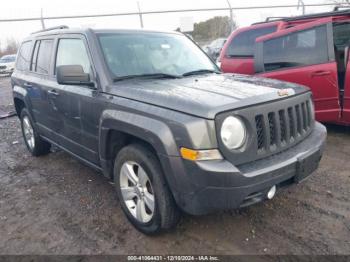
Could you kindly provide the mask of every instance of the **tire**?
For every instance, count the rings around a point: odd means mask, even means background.
[[[175,227],[180,217],[180,213],[166,182],[159,162],[155,155],[144,146],[137,144],[133,144],[123,148],[118,154],[115,160],[114,171],[114,178],[116,189],[122,209],[128,219],[136,229],[145,234],[152,235],[171,228]],[[131,180],[137,180],[141,189],[137,191],[135,184]],[[153,193],[153,211],[150,199]],[[143,203],[144,209],[140,208],[139,203]],[[130,180],[130,173],[134,179]],[[148,182],[144,183],[145,182],[148,178]],[[145,173],[147,178],[145,180]],[[136,211],[141,210],[140,213]],[[134,210],[132,207],[134,204]]]
[[[50,152],[51,144],[43,140],[38,134],[33,126],[33,122],[31,117],[27,109],[23,108],[20,115],[22,133],[26,146],[30,153],[34,156],[39,156],[48,154]]]

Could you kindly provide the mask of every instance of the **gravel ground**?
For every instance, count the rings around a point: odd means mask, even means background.
[[[350,254],[350,157],[350,130],[344,127],[328,126],[328,145],[319,169],[305,182],[282,191],[272,200],[237,211],[228,211],[201,217],[184,216],[176,230],[154,237],[147,237],[136,231],[128,222],[122,213],[112,185],[108,180],[61,151],[57,150],[46,156],[37,158],[31,157],[27,151],[21,136],[19,121],[16,117],[0,120],[0,254],[194,254]],[[0,111],[12,110],[12,96],[8,78],[0,78]]]

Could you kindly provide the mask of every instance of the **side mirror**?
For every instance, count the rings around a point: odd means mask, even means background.
[[[58,66],[56,70],[57,80],[58,84],[65,85],[83,85],[94,86],[94,83],[90,81],[90,76],[89,74],[84,72],[83,67],[80,65],[61,65],[63,66]]]

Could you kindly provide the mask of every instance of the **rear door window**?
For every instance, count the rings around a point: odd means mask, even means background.
[[[49,74],[50,68],[50,64],[52,51],[53,45],[53,40],[49,39],[51,40],[41,40],[38,52],[36,64],[36,70],[34,70],[38,73],[45,74]]]
[[[265,71],[270,71],[287,68],[325,63],[329,61],[326,24],[321,26],[310,29],[289,34],[281,37],[266,41],[263,46],[263,62]]]
[[[29,70],[30,61],[31,55],[31,41],[26,41],[28,42],[23,42],[18,53],[17,61],[16,64],[16,68],[17,70],[24,71]]]
[[[272,27],[268,27],[262,28],[249,30],[241,33],[234,37],[231,42],[226,53],[227,56],[232,57],[252,57],[254,56],[255,46],[255,41],[258,37],[272,33],[276,31],[277,30],[277,26],[270,26]]]

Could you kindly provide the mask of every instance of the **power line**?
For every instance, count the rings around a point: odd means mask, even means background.
[[[11,22],[26,21],[49,20],[66,19],[89,18],[105,17],[118,16],[146,15],[155,14],[172,13],[191,12],[198,12],[221,11],[241,10],[260,9],[283,8],[295,8],[299,6],[295,4],[290,5],[285,5],[263,6],[236,7],[228,8],[229,7],[223,8],[212,8],[190,9],[167,10],[153,11],[134,12],[122,13],[114,13],[98,14],[76,15],[59,16],[41,17],[20,18],[4,19],[0,19],[0,22]],[[334,3],[324,3],[322,4],[305,4],[304,7],[312,7],[333,6],[338,5]]]

